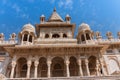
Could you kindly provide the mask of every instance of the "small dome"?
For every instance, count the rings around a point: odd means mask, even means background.
[[[66,17],[70,17],[68,13],[66,16]]]
[[[41,17],[45,17],[42,13]]]
[[[89,25],[85,23],[82,23],[79,27],[79,31],[86,30],[91,30]]]
[[[25,24],[22,29],[22,31],[35,32],[35,30],[34,26],[29,23],[30,24]]]

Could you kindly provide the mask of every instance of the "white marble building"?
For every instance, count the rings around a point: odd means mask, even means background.
[[[107,39],[103,39],[100,33],[101,32],[94,32],[91,30],[89,25],[85,23],[82,23],[79,27],[78,32],[76,37],[74,37],[74,32],[76,25],[72,23],[71,22],[71,18],[68,14],[67,16],[66,14],[65,21],[62,19],[56,11],[56,9],[55,8],[52,14],[49,18],[50,19],[46,20],[44,15],[43,14],[40,18],[40,24],[37,24],[34,26],[29,23],[24,25],[21,31],[18,35],[18,39],[16,39],[16,34],[14,33],[10,35],[10,37],[9,41],[5,41],[4,38],[5,37],[3,33],[0,34],[0,80],[4,79],[9,80],[23,80],[28,79],[26,80],[37,79],[41,79],[45,80],[49,79],[54,80],[78,80],[82,79],[89,80],[107,79],[111,80],[115,79],[119,79],[120,71],[120,32],[117,33],[118,37],[119,38],[115,39],[110,31],[105,34]]]

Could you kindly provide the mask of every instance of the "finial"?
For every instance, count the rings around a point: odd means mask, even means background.
[[[54,9],[54,12],[56,12],[56,6]]]

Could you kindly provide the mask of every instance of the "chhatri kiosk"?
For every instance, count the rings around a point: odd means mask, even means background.
[[[56,9],[54,9],[52,14],[51,15],[48,20],[44,19],[46,18],[43,14],[40,18],[40,24],[36,24],[35,27],[29,23],[24,25],[21,31],[18,35],[18,39],[16,41],[16,35],[15,33],[11,34],[9,41],[5,41],[4,38],[5,37],[3,33],[0,34],[0,70],[1,74],[0,75],[0,79],[15,80],[23,80],[27,79],[28,80],[37,79],[41,79],[62,80],[66,79],[67,80],[86,79],[84,80],[92,79],[97,80],[101,78],[102,79],[106,79],[108,78],[112,80],[116,78],[120,78],[119,76],[120,74],[120,32],[118,32],[118,38],[114,39],[111,32],[107,32],[107,38],[103,39],[100,33],[101,32],[94,32],[91,30],[89,25],[85,23],[82,23],[79,27],[78,32],[76,37],[74,37],[74,33],[76,25],[72,23],[71,22],[71,18],[68,14],[67,16],[66,14],[65,21],[62,19],[56,11]]]

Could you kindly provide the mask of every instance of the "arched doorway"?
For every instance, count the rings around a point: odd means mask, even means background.
[[[16,74],[16,76],[20,78],[25,78],[27,73],[27,60],[26,59],[22,57],[23,58],[19,58],[17,61],[18,65],[17,63],[17,70],[19,71],[16,71],[17,76]]]
[[[96,57],[94,56],[90,56],[88,60],[89,60],[88,66],[89,66],[90,75],[97,75],[96,68]]]
[[[78,64],[77,63],[77,59],[76,58],[72,56],[71,58],[70,56],[70,62],[69,66],[70,72],[70,76],[78,76],[79,68]]]
[[[56,57],[52,59],[51,72],[52,70],[52,77],[63,77],[64,75],[65,67],[64,60],[60,57]]]
[[[38,77],[47,77],[47,69],[48,69],[46,61],[47,61],[46,58],[42,57],[39,59],[38,72]]]

